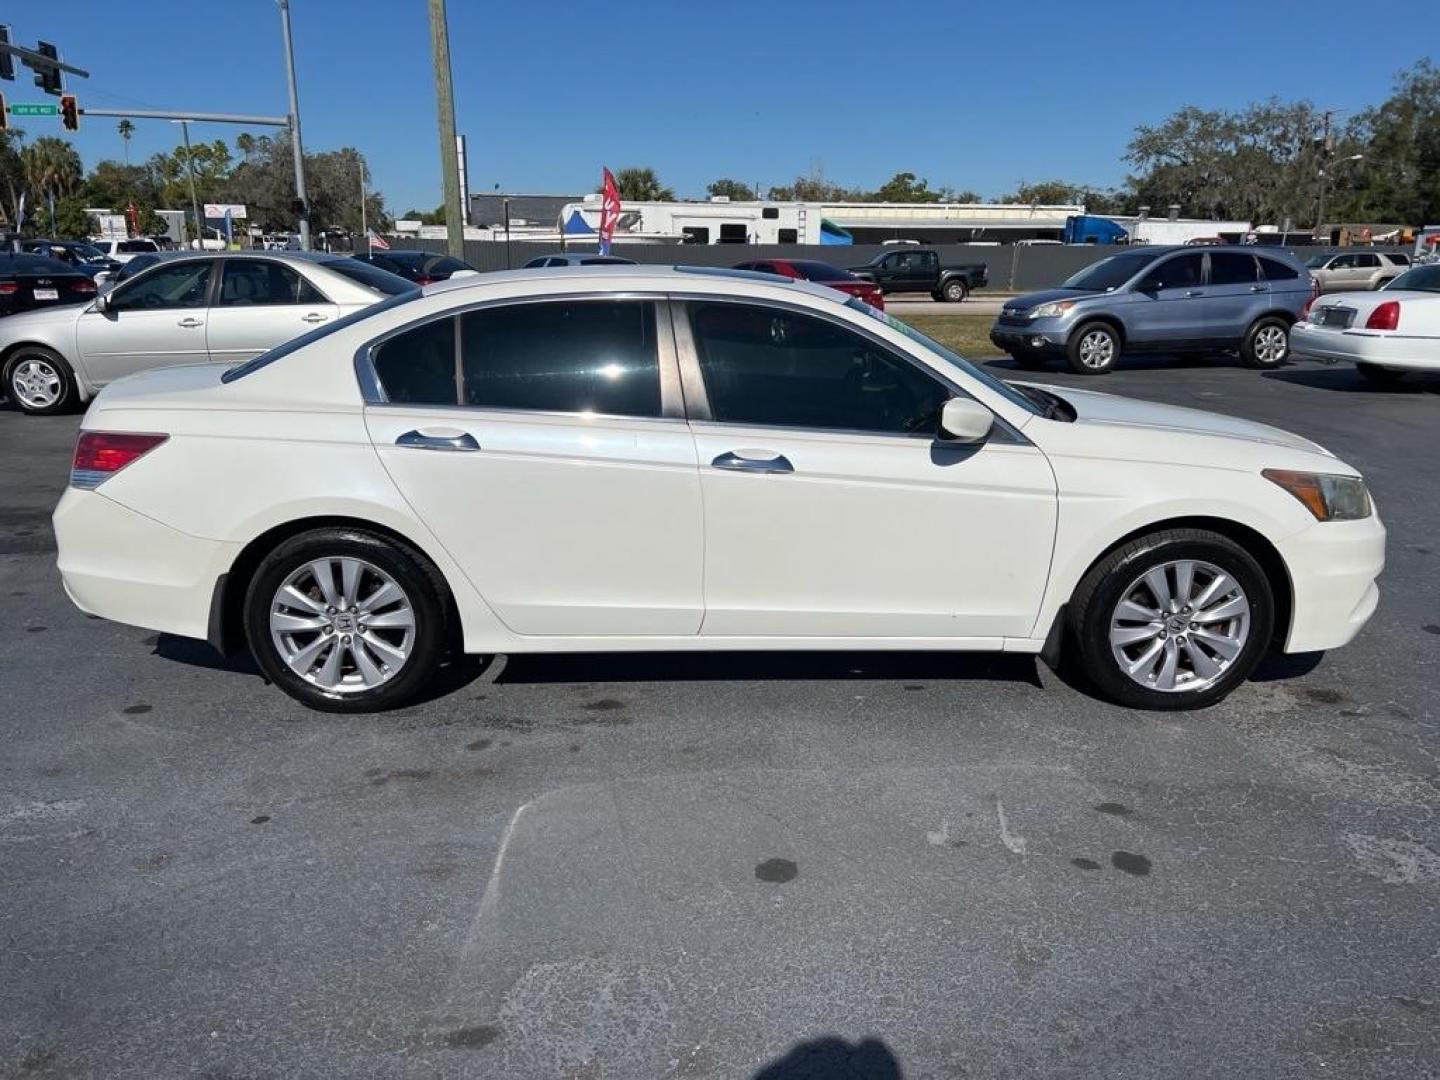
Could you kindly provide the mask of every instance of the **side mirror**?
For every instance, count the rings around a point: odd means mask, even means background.
[[[109,292],[97,294],[94,305],[96,311],[103,314],[110,310],[111,300]]]
[[[946,401],[941,410],[938,437],[942,440],[960,443],[981,443],[988,437],[994,422],[993,414],[983,405],[969,398],[955,397]]]

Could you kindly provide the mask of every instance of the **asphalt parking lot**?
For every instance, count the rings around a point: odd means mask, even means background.
[[[1356,643],[1321,659],[1272,664],[1224,704],[1201,714],[1133,714],[1085,696],[1030,658],[893,654],[600,656],[499,659],[426,704],[375,718],[310,714],[265,684],[248,662],[220,663],[204,646],[82,617],[60,593],[47,517],[63,486],[77,418],[31,419],[0,409],[0,1077],[212,1078],[383,1077],[763,1077],[1425,1077],[1440,1069],[1440,551],[1436,494],[1440,377],[1375,392],[1350,369],[1298,364],[1260,375],[1231,361],[1144,359],[1100,380],[1051,371],[1040,379],[1227,412],[1285,426],[1322,443],[1365,471],[1391,534],[1380,611]]]

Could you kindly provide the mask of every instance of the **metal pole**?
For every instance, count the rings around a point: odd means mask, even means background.
[[[454,106],[445,0],[429,0],[429,19],[440,144],[441,166],[447,234],[447,251],[453,258],[464,259],[463,209],[460,204],[460,194]]]
[[[281,17],[286,68],[289,106],[289,122],[295,175],[296,195],[301,207],[299,214],[299,233],[301,250],[311,250],[310,227],[310,214],[305,182],[303,152],[289,8],[289,0],[278,0]]]
[[[511,257],[511,246],[509,202],[508,197],[501,200],[505,219],[505,246],[506,268],[508,270],[512,268]]]
[[[203,237],[203,222],[200,214],[193,163],[193,155],[188,134],[188,121],[180,121],[186,152],[187,169],[189,176],[189,184],[197,238],[199,242],[199,250],[204,250]]]

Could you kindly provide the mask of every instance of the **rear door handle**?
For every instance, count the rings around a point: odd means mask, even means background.
[[[467,432],[445,429],[438,433],[429,433],[419,430],[412,430],[397,436],[396,445],[403,447],[443,451],[459,451],[472,452],[482,449],[476,439]]]
[[[1205,295],[1203,290],[1192,290],[1185,293],[1186,297],[1200,297]]]
[[[1268,291],[1268,286],[1257,284],[1250,287],[1250,291],[1253,293],[1259,293]]]
[[[328,317],[322,314],[314,313],[310,313],[302,316],[302,321],[313,324],[327,321]]]
[[[767,450],[742,449],[723,453],[712,460],[712,466],[721,469],[768,474],[778,474],[791,473],[795,470],[789,460],[780,454]]]
[[[204,325],[204,320],[192,317],[188,317],[179,321],[177,325],[184,328],[196,328]]]

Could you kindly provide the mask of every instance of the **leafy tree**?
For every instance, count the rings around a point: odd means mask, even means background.
[[[728,178],[722,178],[707,184],[707,193],[712,197],[727,197],[733,201],[753,201],[758,197],[755,189],[741,181]]]
[[[621,169],[614,175],[621,199],[633,201],[672,201],[675,197],[674,191],[662,184],[654,169],[647,167],[627,167]]]
[[[287,134],[272,136],[249,137],[243,146],[236,141],[244,157],[217,189],[224,200],[247,205],[250,223],[268,231],[290,230],[295,224],[295,215],[291,207],[295,191],[293,161]],[[339,229],[353,233],[360,232],[360,173],[365,161],[357,149],[347,147],[339,150],[305,155],[305,166],[311,222],[314,230]],[[366,208],[367,224],[378,229],[387,225],[382,193],[367,189]]]
[[[978,204],[984,201],[979,194],[969,189],[956,190],[952,189],[941,189],[945,201],[966,204]]]
[[[1021,181],[1015,192],[1001,196],[998,202],[1033,205],[1061,205],[1079,203],[1085,191],[1083,186],[1057,179],[1034,182]]]
[[[54,137],[42,137],[20,151],[20,160],[26,187],[35,203],[47,202],[51,197],[59,199],[76,191],[82,182],[83,172],[79,155],[68,141]]]
[[[445,208],[443,204],[432,211],[424,211],[411,208],[399,216],[402,218],[412,220],[419,220],[422,225],[445,225]]]
[[[143,166],[126,165],[110,160],[102,160],[95,165],[86,179],[83,190],[89,206],[106,207],[120,211],[131,201],[152,205],[159,204],[161,197],[160,189],[151,170]]]
[[[1352,152],[1364,152],[1364,161],[1343,169],[1330,168],[1333,217],[1340,220],[1370,220],[1418,225],[1440,222],[1440,70],[1431,60],[1425,59],[1397,75],[1391,96],[1386,101],[1357,115],[1347,128],[1334,156],[1343,157]]]
[[[95,228],[95,223],[92,217],[85,212],[86,201],[81,196],[71,195],[57,201],[55,205],[54,233],[57,238],[76,239],[83,239],[91,234]]]
[[[867,201],[917,203],[932,203],[941,201],[943,193],[929,189],[927,180],[918,177],[913,172],[898,172],[877,190],[865,196]]]
[[[13,226],[17,219],[19,199],[25,189],[24,170],[20,153],[23,131],[12,128],[7,130],[0,130],[0,192],[3,196],[4,217]]]
[[[827,181],[820,175],[798,176],[791,185],[771,187],[768,193],[768,199],[780,201],[833,202],[858,201],[864,198],[865,193],[845,188]]]

